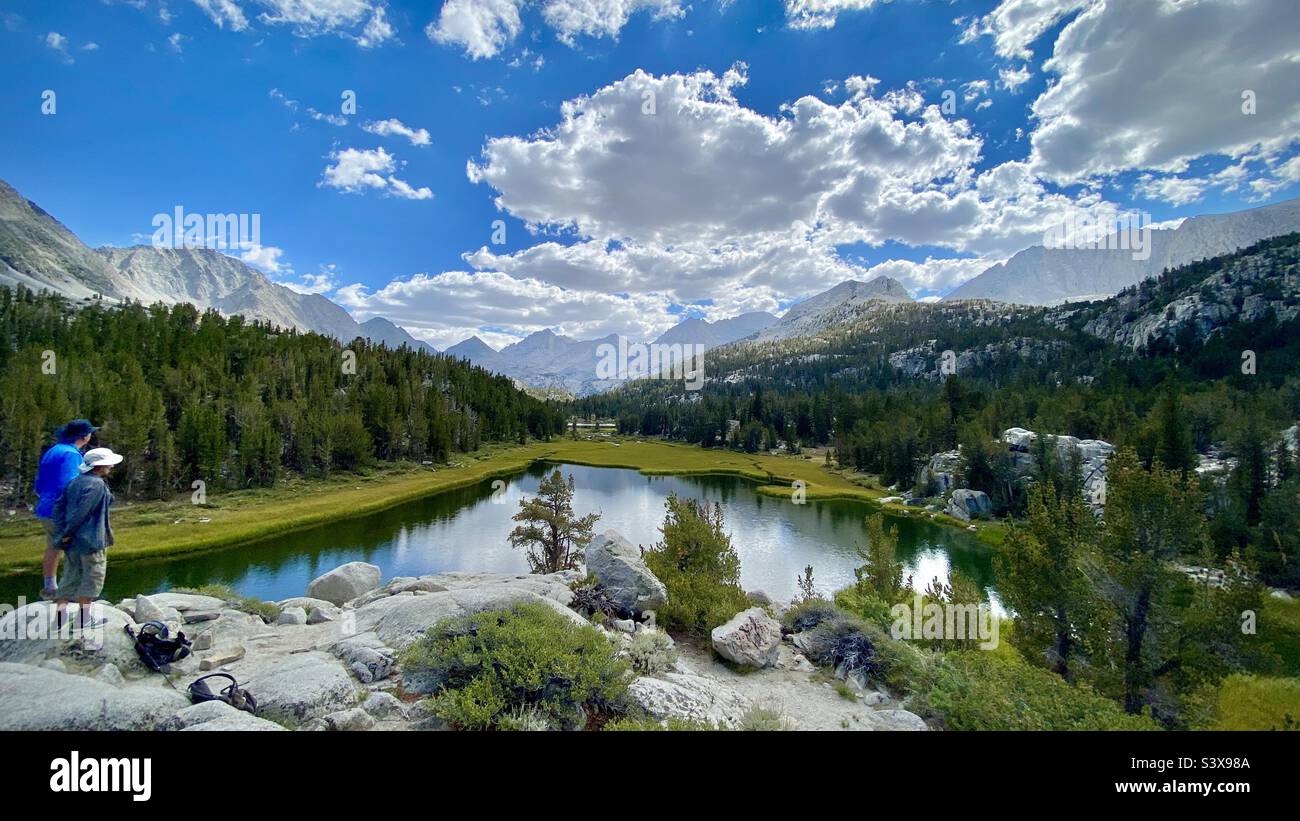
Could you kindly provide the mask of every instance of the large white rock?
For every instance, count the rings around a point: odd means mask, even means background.
[[[628,694],[632,701],[651,717],[660,720],[672,718],[690,721],[706,722],[731,727],[738,726],[750,704],[733,689],[713,679],[688,673],[671,672],[652,676],[640,676],[629,685]]]
[[[951,490],[954,486],[961,462],[961,454],[959,448],[950,451],[940,452],[932,455],[925,465],[918,471],[918,486],[932,491],[937,494],[942,494]]]
[[[486,610],[505,609],[518,603],[534,601],[543,603],[580,625],[589,626],[586,620],[565,605],[573,595],[566,584],[553,576],[475,574],[476,584],[469,586],[456,583],[463,579],[451,579],[446,574],[447,590],[419,595],[400,595],[388,597],[366,604],[354,610],[356,633],[374,632],[387,647],[401,650],[423,635],[429,628],[446,619]]]
[[[962,488],[953,491],[946,511],[948,515],[966,521],[976,518],[987,517],[992,511],[992,504],[987,494],[982,491],[973,490]]]
[[[298,607],[309,613],[314,609],[323,609],[332,614],[339,612],[339,606],[324,600],[305,596],[286,599],[275,603],[282,609],[293,607]]]
[[[167,620],[167,614],[159,604],[155,603],[151,597],[144,595],[137,595],[134,600],[134,615],[136,623],[142,624],[152,621],[163,622]]]
[[[387,678],[396,668],[397,664],[394,651],[384,645],[375,633],[370,632],[341,640],[330,648],[331,652],[344,663],[357,679],[363,683],[368,684]]]
[[[324,652],[310,651],[273,659],[258,665],[242,685],[252,693],[258,702],[260,715],[270,719],[297,724],[312,718],[324,716],[353,706],[359,699],[358,687],[339,660]]]
[[[173,608],[181,613],[219,611],[227,606],[223,599],[207,595],[169,592],[153,593],[149,597],[159,608]]]
[[[31,665],[0,662],[0,730],[154,730],[173,714],[189,705],[188,697],[158,682],[145,682],[130,686],[115,686],[88,676],[70,674]]]
[[[640,551],[614,530],[594,536],[584,552],[587,571],[596,576],[610,600],[624,612],[637,614],[663,606],[667,600],[666,588],[649,569],[641,558]]]
[[[95,615],[106,620],[105,626],[83,633],[71,631],[65,639],[57,632],[56,609],[52,602],[34,602],[0,617],[0,662],[36,664],[47,658],[60,658],[89,668],[112,662],[122,673],[141,672],[147,669],[138,659],[133,640],[123,629],[133,621],[126,613],[103,602],[96,602],[94,609]]]
[[[863,718],[873,731],[928,731],[928,727],[920,716],[902,709],[887,709],[883,710],[872,710],[864,713]]]
[[[340,566],[314,579],[308,586],[307,597],[322,599],[335,605],[341,605],[378,588],[381,580],[381,571],[379,567],[365,562],[351,562]]]
[[[754,607],[739,613],[726,623],[712,630],[711,637],[713,646],[720,656],[735,663],[756,668],[773,666],[777,663],[782,636],[780,623],[768,615],[762,608]]]
[[[254,731],[283,731],[284,727],[270,721],[256,717],[245,711],[238,710],[222,701],[208,701],[192,705],[181,710],[162,723],[159,729],[168,730],[201,731],[243,730]]]

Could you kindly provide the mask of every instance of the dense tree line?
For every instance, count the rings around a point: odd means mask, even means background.
[[[493,375],[462,361],[403,348],[394,351],[359,338],[345,346],[325,336],[283,330],[187,305],[72,308],[64,299],[23,290],[0,289],[0,469],[11,500],[27,499],[40,453],[52,443],[51,431],[72,417],[87,417],[103,427],[97,438],[127,457],[113,478],[118,492],[132,498],[166,498],[202,479],[208,488],[270,486],[285,472],[322,475],[379,461],[447,461],[453,453],[473,451],[486,441],[519,442],[563,432],[564,413],[517,390],[508,378]]]

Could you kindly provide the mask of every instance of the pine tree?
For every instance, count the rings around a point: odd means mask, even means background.
[[[519,511],[512,520],[525,523],[514,528],[509,537],[512,546],[524,549],[532,573],[553,573],[574,568],[579,560],[577,551],[591,540],[593,524],[599,519],[598,513],[579,517],[574,515],[572,504],[575,488],[572,475],[566,480],[558,469],[542,480],[536,497],[521,500]]]
[[[1074,494],[1058,497],[1054,485],[1042,482],[1029,490],[1028,522],[1010,529],[995,561],[999,579],[998,588],[1001,598],[1017,615],[1015,641],[1032,657],[1042,658],[1058,674],[1068,681],[1073,680],[1072,660],[1081,651],[1084,640],[1082,634],[1093,621],[1097,609],[1094,596],[1084,572],[1090,553],[1095,549],[1097,530],[1094,517],[1080,495]]]

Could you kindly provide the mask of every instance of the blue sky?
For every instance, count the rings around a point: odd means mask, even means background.
[[[0,96],[8,116],[0,135],[0,175],[93,245],[147,243],[155,213],[259,213],[262,245],[246,256],[278,282],[322,291],[361,318],[384,314],[441,348],[475,332],[497,347],[544,326],[578,337],[656,335],[686,313],[718,319],[747,310],[774,310],[849,277],[895,276],[918,297],[939,295],[1031,243],[1072,212],[1138,209],[1157,221],[1276,202],[1300,194],[1300,52],[1290,0],[1177,4],[1169,0],[1005,0],[1001,3],[928,0],[740,0],[688,4],[667,0],[84,0],[75,2],[0,1]],[[55,114],[41,113],[44,91],[55,92]],[[356,113],[340,109],[346,91],[355,92]],[[1241,109],[1249,89],[1255,113]]]

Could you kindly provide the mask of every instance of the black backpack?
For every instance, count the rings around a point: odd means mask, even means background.
[[[196,680],[188,687],[192,703],[196,704],[208,701],[222,701],[237,709],[245,711],[253,715],[257,715],[257,702],[254,696],[245,689],[239,687],[236,679],[232,675],[225,673],[212,673]],[[206,681],[213,678],[221,678],[229,680],[229,685],[214,693]]]
[[[129,623],[123,628],[134,640],[137,653],[145,665],[155,672],[162,672],[163,667],[185,658],[191,654],[191,643],[182,631],[178,631],[176,637],[172,638],[166,625],[157,621],[150,621],[140,626],[139,634],[134,631]]]

